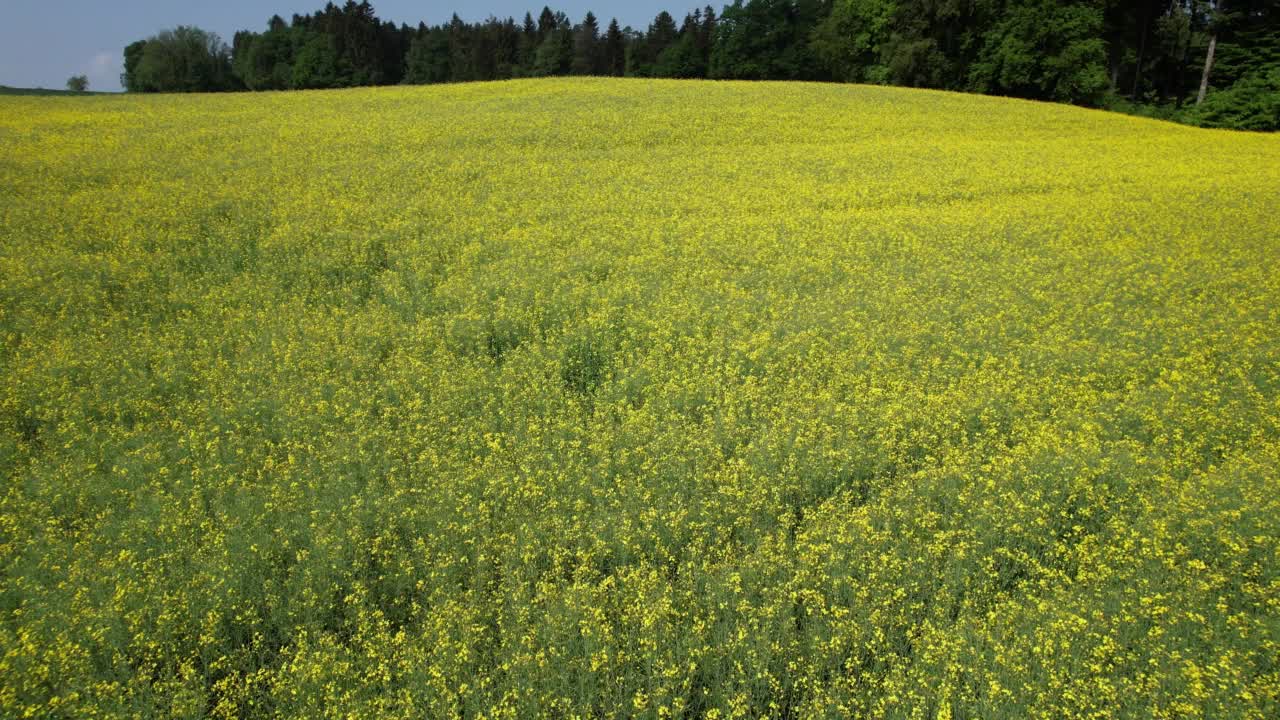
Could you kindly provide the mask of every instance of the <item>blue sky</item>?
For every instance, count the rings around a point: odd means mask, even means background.
[[[62,88],[71,75],[86,74],[93,90],[119,90],[123,46],[175,25],[194,25],[217,33],[229,44],[235,31],[242,29],[263,30],[272,13],[288,18],[295,13],[310,13],[324,6],[326,0],[269,0],[265,2],[245,0],[213,0],[205,2],[162,0],[52,0],[19,2],[6,0],[0,10],[0,86]],[[613,16],[622,24],[645,28],[659,10],[665,9],[678,17],[697,6],[705,5],[707,0],[690,0],[674,3],[657,0],[576,0],[554,3],[513,0],[373,0],[379,18],[416,25],[420,19],[434,25],[446,21],[454,11],[466,20],[479,20],[489,15],[522,17],[529,10],[536,16],[544,4],[567,13],[576,23],[589,9],[602,19],[602,26]],[[711,4],[719,10],[721,1]]]

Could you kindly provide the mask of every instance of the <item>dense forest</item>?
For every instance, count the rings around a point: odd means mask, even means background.
[[[444,25],[399,25],[379,19],[370,3],[349,0],[342,6],[331,3],[313,14],[271,18],[263,32],[237,31],[229,48],[217,35],[192,27],[180,27],[131,44],[125,50],[124,86],[132,92],[180,92],[295,89],[454,82],[563,75],[839,81],[886,84],[987,93],[1111,108],[1214,127],[1280,130],[1280,3],[1268,0],[738,0],[717,12],[709,6],[686,13],[682,20],[663,10],[643,31],[603,22],[590,11],[578,22],[545,6],[537,16],[466,22],[456,14]]]

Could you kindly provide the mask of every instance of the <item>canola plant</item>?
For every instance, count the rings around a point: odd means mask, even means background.
[[[466,85],[246,95],[0,98],[0,647],[0,716],[15,718],[1275,718],[1280,703],[1280,137],[1202,130],[1056,105],[905,89],[808,84],[559,79]]]

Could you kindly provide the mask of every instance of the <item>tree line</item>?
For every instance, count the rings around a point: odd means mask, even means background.
[[[643,30],[603,23],[590,11],[578,22],[545,6],[537,16],[465,22],[456,14],[442,25],[398,25],[378,18],[370,2],[347,1],[309,14],[270,18],[264,31],[237,31],[229,47],[211,32],[183,26],[128,45],[122,82],[130,92],[182,92],[298,89],[455,82],[567,75],[861,82],[986,93],[1119,109],[1215,126],[1280,130],[1280,4],[1272,0],[738,0],[716,12],[710,5],[686,13],[681,21],[664,10]]]

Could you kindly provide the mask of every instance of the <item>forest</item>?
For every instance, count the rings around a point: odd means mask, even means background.
[[[371,4],[349,0],[343,6],[330,3],[314,14],[270,17],[264,31],[238,31],[229,46],[214,34],[195,27],[177,27],[131,44],[124,51],[123,87],[135,92],[184,92],[318,88],[478,81],[547,76],[605,76],[855,82],[973,92],[1122,110],[1212,127],[1280,129],[1280,5],[1268,0],[737,0],[717,11],[709,5],[678,17],[663,10],[643,29],[606,24],[590,11],[578,22],[547,7],[522,19],[489,17],[481,22],[466,22],[456,14],[444,24],[398,24],[379,18]]]
[[[188,92],[301,89],[456,82],[571,75],[856,82],[982,93],[1114,109],[1208,126],[1261,130],[1280,129],[1280,4],[1267,0],[739,0],[717,11],[709,5],[678,17],[664,10],[643,30],[603,21],[590,11],[578,22],[545,6],[539,14],[466,22],[455,13],[446,24],[409,26],[380,19],[369,1],[331,4],[312,14],[270,18],[264,31],[237,31],[229,47],[216,34],[185,25],[128,45],[122,85],[132,92]]]

